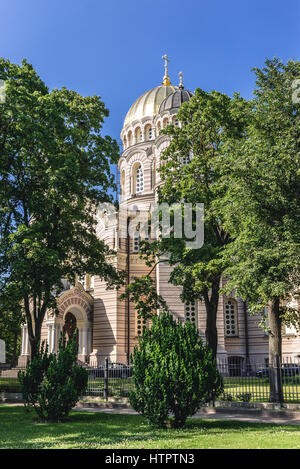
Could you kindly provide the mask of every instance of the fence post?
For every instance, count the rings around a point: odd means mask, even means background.
[[[104,397],[107,402],[108,400],[108,357],[105,357],[104,364]]]

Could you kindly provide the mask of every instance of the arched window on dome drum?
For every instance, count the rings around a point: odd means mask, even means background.
[[[145,131],[145,139],[146,141],[151,140],[152,140],[153,136],[153,132],[152,127],[149,123],[147,126],[146,124]]]
[[[193,152],[193,150],[190,150],[188,155],[185,155],[182,159],[182,165],[186,165],[190,163],[194,155]]]
[[[142,140],[142,134],[141,129],[139,126],[135,131],[135,143],[137,144],[141,142]]]
[[[124,136],[123,143],[123,149],[125,150],[127,147],[127,141],[126,136]]]
[[[179,124],[178,120],[176,116],[175,115],[172,119],[172,122],[174,126],[179,126]]]
[[[128,145],[129,147],[132,146],[133,142],[133,138],[132,131],[129,131],[128,134]]]
[[[235,300],[231,299],[227,299],[225,302],[225,310],[224,314],[225,326],[225,336],[228,337],[234,337],[238,336],[237,312],[237,305]]]
[[[188,154],[186,157],[185,155],[182,159],[182,165],[184,166],[189,164],[190,162],[190,158]]]
[[[190,302],[185,302],[184,307],[185,321],[190,320],[194,325],[195,323],[196,328],[198,328],[198,322],[197,305],[196,301],[188,301]]]
[[[158,122],[157,127],[157,133],[158,135],[161,129],[161,122]]]
[[[166,128],[168,124],[168,118],[166,118],[168,117],[164,118],[163,123],[163,128]]]
[[[136,163],[133,168],[133,193],[136,194],[142,193],[144,189],[144,175],[142,166],[140,163]]]

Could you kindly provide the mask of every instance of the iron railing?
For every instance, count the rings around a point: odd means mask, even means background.
[[[97,368],[89,368],[89,372],[88,385],[85,394],[87,396],[98,396],[106,399],[109,397],[128,397],[130,392],[134,388],[133,375],[133,368],[132,366],[119,363],[109,363],[107,359],[105,359],[104,365]]]
[[[253,402],[270,402],[270,378],[271,368],[266,363],[248,362],[245,364],[243,360],[229,360],[217,360],[218,369],[223,378],[224,384],[224,392],[217,400],[228,401]],[[110,363],[107,360],[104,365],[98,368],[89,368],[89,376],[88,385],[85,394],[87,396],[97,396],[106,399],[109,397],[128,397],[130,392],[134,388],[133,371],[133,367],[124,364]],[[283,387],[283,398],[285,402],[289,402],[300,403],[300,361],[285,360],[277,370],[281,376]]]
[[[300,360],[285,359],[278,367],[272,367],[265,362],[246,361],[237,357],[230,357],[223,360],[217,359],[217,367],[223,378],[224,384],[224,393],[217,399],[224,401],[255,402],[271,402],[270,385],[270,379],[273,368],[280,376],[283,388],[283,402],[300,403]],[[98,397],[105,399],[112,397],[120,398],[129,396],[130,391],[134,389],[133,370],[132,366],[119,363],[111,363],[106,359],[103,366],[95,368],[85,365],[89,374],[87,387],[84,395]],[[10,371],[4,371],[0,372],[0,392],[16,392],[20,391],[20,385],[17,376],[17,368]]]
[[[224,393],[219,399],[226,401],[263,402],[267,402],[274,401],[274,397],[271,399],[271,392],[270,379],[273,372],[277,373],[282,381],[283,393],[283,401],[296,403],[300,402],[300,364],[299,360],[286,359],[276,366],[273,364],[272,366],[267,363],[239,360],[238,357],[232,357],[235,359],[218,360],[217,365],[220,372],[223,377],[224,385]]]

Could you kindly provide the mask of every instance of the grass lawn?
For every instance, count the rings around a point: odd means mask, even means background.
[[[133,415],[122,415],[102,413],[72,412],[70,421],[58,424],[48,423],[35,423],[36,416],[35,412],[25,413],[23,406],[4,405],[0,404],[0,448],[23,449],[54,449],[89,448],[140,449],[144,448],[169,449],[199,449],[216,448],[247,449],[287,448],[300,449],[300,426],[289,426],[216,420],[189,419],[185,429],[181,430],[157,430],[150,427],[142,417]]]

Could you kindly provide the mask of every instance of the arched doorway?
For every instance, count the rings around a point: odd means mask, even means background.
[[[71,339],[77,330],[77,335],[78,359],[85,362],[88,356],[91,351],[91,330],[90,323],[87,319],[82,310],[77,306],[73,306],[65,313],[64,319],[63,332],[67,340]]]
[[[63,328],[63,334],[66,336],[67,340],[70,340],[73,336],[75,332],[77,327],[77,323],[76,318],[71,312],[68,312],[65,317],[65,320]]]
[[[76,329],[78,330],[78,359],[84,362],[87,361],[92,350],[92,313],[94,301],[93,297],[86,292],[81,284],[77,283],[72,289],[67,291],[58,298],[57,302],[59,311],[59,315],[57,319],[63,332],[67,339],[73,336]]]

